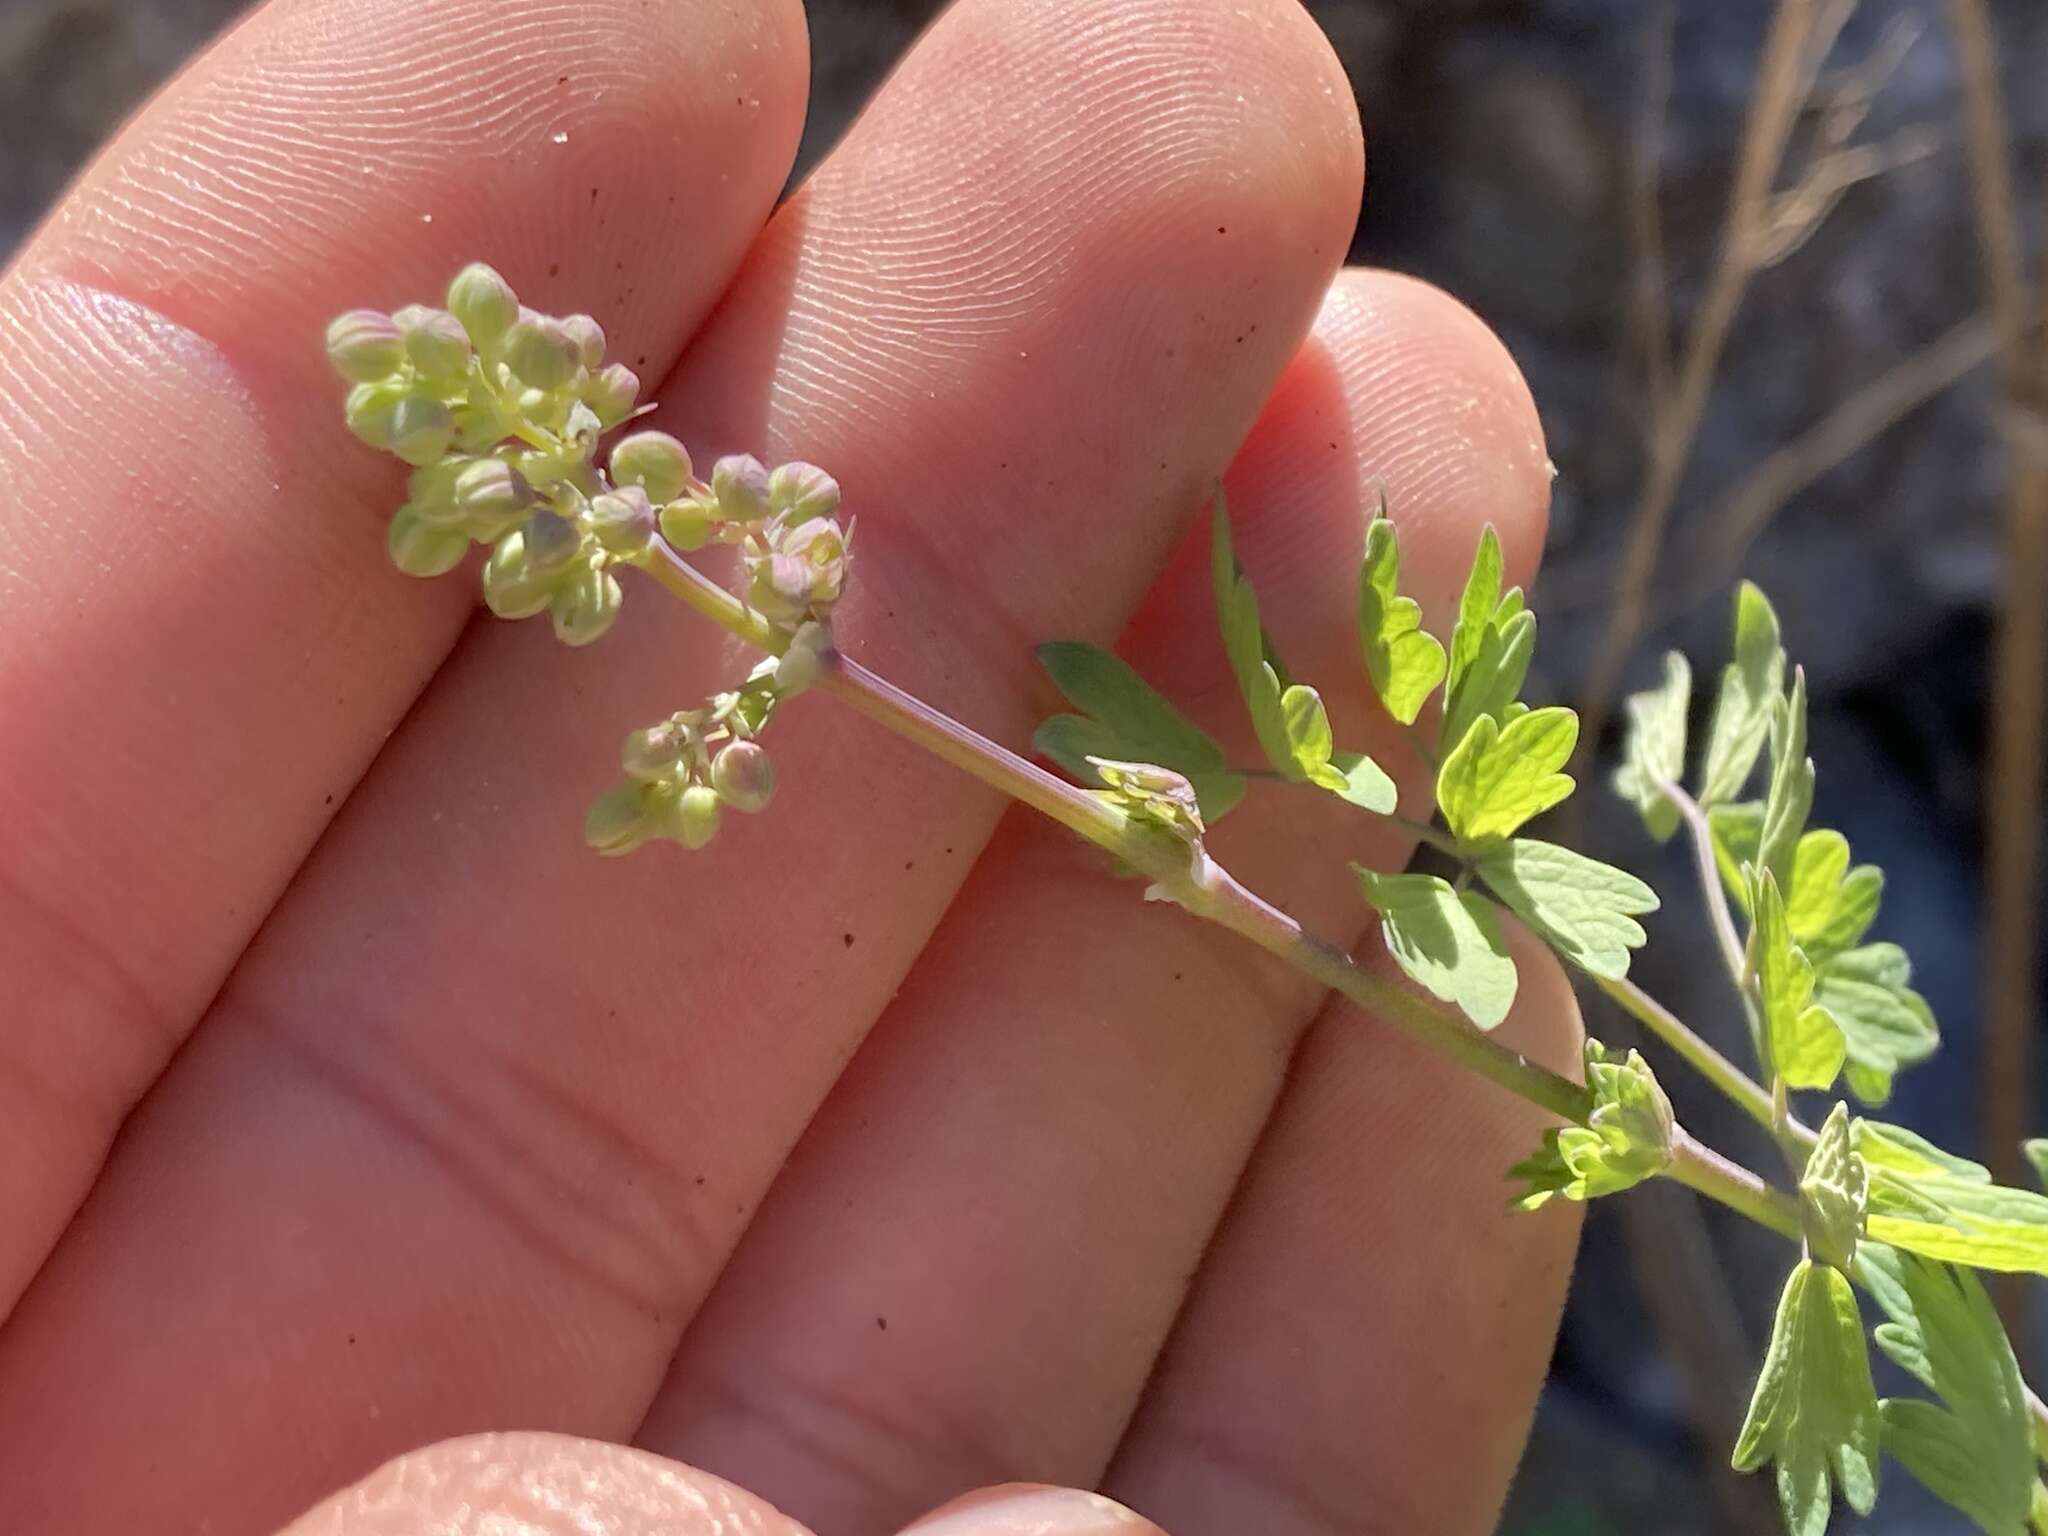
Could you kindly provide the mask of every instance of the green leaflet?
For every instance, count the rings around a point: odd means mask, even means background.
[[[1657,786],[1659,782],[1677,784],[1683,776],[1692,673],[1684,655],[1675,651],[1666,654],[1664,682],[1658,687],[1631,695],[1627,701],[1628,730],[1623,763],[1614,778],[1616,792],[1635,805],[1652,837],[1660,843],[1669,839],[1682,819],[1678,807]]]
[[[1880,943],[1842,951],[1824,958],[1816,968],[1813,1001],[1832,1017],[1844,1037],[1850,1087],[1864,1103],[1881,1104],[1887,1099],[1895,1072],[1932,1056],[1941,1042],[1936,1022],[1923,997],[1909,987],[1910,965],[1904,951],[1894,944]]]
[[[1520,608],[1520,595],[1517,590],[1504,599],[1497,613],[1500,622],[1488,625],[1480,639],[1477,653],[1454,689],[1450,689],[1439,735],[1439,751],[1454,751],[1477,720],[1490,718],[1501,724],[1508,723],[1533,658],[1536,632],[1536,616]]]
[[[1843,1066],[1846,1051],[1842,1032],[1825,1009],[1812,1003],[1814,980],[1812,967],[1793,940],[1775,879],[1767,870],[1758,873],[1752,894],[1755,929],[1754,935],[1765,1039],[1771,1065],[1792,1089],[1824,1089],[1830,1085]]]
[[[1462,595],[1449,653],[1447,691],[1454,694],[1479,652],[1483,636],[1500,608],[1504,561],[1496,530],[1489,523],[1484,529]]]
[[[1561,846],[1533,839],[1515,838],[1478,855],[1475,868],[1491,890],[1566,959],[1594,976],[1617,980],[1626,975],[1631,951],[1645,943],[1645,932],[1634,917],[1657,910],[1660,901],[1650,887],[1632,875]]]
[[[2048,1275],[2048,1196],[1944,1172],[1905,1174],[1890,1168],[1871,1165],[1870,1207],[1865,1229],[1871,1239],[1933,1259],[1989,1270]]]
[[[1087,761],[1090,757],[1155,764],[1183,774],[1195,788],[1204,820],[1212,825],[1238,803],[1247,788],[1243,776],[1227,770],[1222,747],[1193,724],[1121,659],[1101,647],[1077,642],[1055,642],[1038,647],[1037,657],[1061,692],[1083,714],[1053,716],[1040,725],[1033,739],[1035,748],[1085,785],[1099,788],[1101,780]]]
[[[1491,716],[1481,715],[1439,768],[1436,801],[1454,835],[1466,846],[1481,848],[1511,836],[1524,822],[1570,797],[1575,781],[1558,770],[1569,760],[1577,741],[1578,717],[1568,708],[1551,707],[1527,712],[1501,728]]]
[[[1815,962],[1858,943],[1877,915],[1883,888],[1883,874],[1873,865],[1850,867],[1850,846],[1838,831],[1817,829],[1805,832],[1797,842],[1791,865],[1791,880],[1785,892],[1788,918],[1795,937]]]
[[[1853,1143],[1870,1170],[1890,1172],[1906,1179],[1929,1175],[1943,1175],[1965,1182],[1990,1184],[1990,1171],[1982,1165],[1952,1154],[1907,1128],[1860,1117],[1852,1125]]]
[[[1795,668],[1793,685],[1789,696],[1774,707],[1770,727],[1772,774],[1766,799],[1757,863],[1775,876],[1782,889],[1787,888],[1792,876],[1793,859],[1811,809],[1815,776],[1813,763],[1806,755],[1806,692],[1803,670]]]
[[[1517,990],[1517,974],[1491,905],[1474,892],[1456,892],[1446,880],[1426,874],[1382,874],[1353,865],[1367,899],[1381,915],[1386,948],[1406,974],[1437,998],[1456,1004],[1479,1029],[1492,1030],[1506,1017]]]
[[[1639,1052],[1615,1053],[1589,1038],[1584,1050],[1585,1078],[1594,1103],[1586,1124],[1546,1130],[1540,1150],[1508,1171],[1510,1179],[1521,1180],[1529,1186],[1512,1202],[1517,1209],[1535,1210],[1557,1196],[1580,1202],[1624,1190],[1668,1167],[1672,1159],[1673,1112],[1668,1100]]]
[[[1823,1536],[1831,1512],[1831,1484],[1838,1483],[1844,1500],[1859,1514],[1870,1513],[1878,1488],[1879,1415],[1859,1313],[1848,1279],[1833,1267],[1803,1259],[1788,1277],[1754,1394],[1731,1461],[1737,1471],[1747,1472],[1775,1462],[1777,1491],[1791,1536]]]
[[[1857,1273],[1889,1320],[1874,1331],[1878,1349],[1935,1394],[1937,1400],[1893,1398],[1880,1403],[1884,1448],[1920,1482],[1993,1536],[2023,1536],[2034,1491],[2034,1459],[2025,1389],[2010,1344],[1982,1286],[1971,1274],[1867,1242],[1858,1253]]]
[[[1799,1184],[1802,1228],[1809,1251],[1824,1262],[1846,1271],[1855,1256],[1867,1206],[1868,1184],[1866,1166],[1855,1147],[1847,1105],[1837,1101],[1808,1156]]]
[[[1257,740],[1272,766],[1289,779],[1302,779],[1282,702],[1282,671],[1269,649],[1261,624],[1256,596],[1237,565],[1232,545],[1226,502],[1220,489],[1213,508],[1212,577],[1215,603],[1227,658],[1249,711]]]
[[[1746,914],[1750,908],[1749,880],[1744,867],[1755,867],[1761,841],[1764,807],[1760,800],[1716,805],[1706,812],[1717,869],[1734,904]]]
[[[1389,715],[1404,725],[1413,723],[1427,699],[1446,675],[1447,654],[1436,637],[1421,629],[1421,609],[1413,599],[1398,594],[1399,562],[1398,539],[1393,522],[1381,515],[1369,526],[1360,578],[1359,628],[1366,670]]]
[[[1735,621],[1735,658],[1725,669],[1710,728],[1698,796],[1701,805],[1713,805],[1739,794],[1747,783],[1768,730],[1772,709],[1782,694],[1785,659],[1776,614],[1760,589],[1745,581],[1738,591]]]
[[[1219,491],[1213,520],[1212,573],[1215,600],[1226,653],[1250,714],[1258,742],[1273,768],[1290,781],[1316,784],[1365,809],[1384,814],[1393,812],[1397,799],[1394,783],[1378,766],[1360,754],[1336,752],[1326,711],[1315,689],[1289,681],[1261,626],[1256,596],[1238,568],[1232,548],[1227,509]]]

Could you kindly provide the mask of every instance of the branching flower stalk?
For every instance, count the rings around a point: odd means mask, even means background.
[[[2048,1274],[2048,1197],[1995,1185],[1982,1168],[1835,1099],[1817,1133],[1792,1113],[1792,1094],[1845,1089],[1868,1106],[1885,1102],[1895,1073],[1934,1052],[1939,1035],[1898,945],[1865,942],[1883,887],[1838,833],[1809,827],[1815,773],[1805,751],[1805,681],[1787,665],[1771,605],[1745,585],[1695,787],[1683,788],[1692,669],[1673,654],[1660,686],[1630,700],[1629,751],[1616,785],[1660,840],[1688,828],[1717,942],[1758,1062],[1752,1077],[1626,976],[1657,895],[1636,877],[1521,830],[1574,792],[1575,714],[1521,702],[1537,628],[1490,528],[1481,540],[1448,642],[1430,633],[1400,586],[1398,536],[1383,507],[1368,529],[1357,611],[1363,672],[1435,782],[1432,817],[1400,817],[1393,781],[1370,756],[1338,747],[1320,694],[1292,678],[1267,638],[1218,493],[1211,567],[1222,642],[1267,766],[1231,767],[1219,746],[1110,651],[1076,642],[1042,646],[1039,659],[1076,711],[1043,722],[1033,744],[1066,778],[964,726],[837,651],[831,619],[849,579],[852,525],[839,522],[840,486],[817,466],[725,456],[700,479],[683,444],[662,432],[631,431],[599,462],[600,439],[637,415],[638,379],[605,356],[597,322],[526,311],[499,274],[478,264],[456,276],[443,308],[342,314],[326,338],[356,436],[413,467],[387,539],[395,564],[417,577],[450,572],[482,544],[484,601],[507,620],[546,615],[564,644],[590,645],[607,633],[625,597],[618,573],[636,570],[764,655],[739,684],[630,734],[620,754],[624,778],[589,809],[585,837],[600,854],[626,855],[656,840],[702,848],[728,812],[763,812],[778,788],[765,736],[791,697],[819,690],[1098,846],[1160,899],[1249,940],[1315,982],[1559,1120],[1512,1171],[1517,1206],[1592,1199],[1668,1177],[1800,1245],[1733,1462],[1743,1471],[1771,1464],[1793,1536],[1822,1536],[1836,1491],[1861,1512],[1876,1499],[1880,1448],[1988,1532],[2048,1531],[2035,1440],[2048,1446],[2048,1412],[2027,1389],[1973,1269]],[[1257,780],[1324,794],[1408,829],[1450,873],[1354,871],[1406,985],[1358,962],[1243,885],[1208,852],[1207,834]],[[1587,1041],[1582,1086],[1492,1038],[1520,980],[1502,934],[1503,907],[1779,1141],[1793,1189],[1777,1188],[1689,1135],[1645,1058]],[[1886,1315],[1872,1339],[1931,1394],[1878,1401],[1854,1284]],[[739,555],[739,591],[726,591],[686,557],[714,543]],[[1416,722],[1440,695],[1439,726],[1425,739]],[[1742,799],[1763,761],[1763,798]]]

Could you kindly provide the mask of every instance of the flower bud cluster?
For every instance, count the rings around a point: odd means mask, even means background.
[[[1120,809],[1132,822],[1158,830],[1191,847],[1197,846],[1206,832],[1196,793],[1188,779],[1176,771],[1151,764],[1122,762],[1091,756],[1085,760],[1106,787],[1095,793],[1097,798]]]
[[[776,787],[774,763],[757,739],[786,692],[777,686],[778,659],[762,661],[739,689],[718,694],[702,707],[678,713],[627,736],[621,756],[627,779],[598,798],[586,819],[586,841],[601,854],[623,855],[654,839],[666,839],[692,849],[704,847],[715,835],[725,809],[754,814],[768,808]]]
[[[743,596],[750,607],[777,625],[792,632],[806,622],[826,620],[845,588],[851,535],[836,519],[841,494],[836,480],[817,466],[801,462],[786,463],[772,471],[751,455],[731,455],[716,461],[709,484],[694,484],[662,508],[659,525],[664,536],[676,549],[689,553],[713,541],[738,546],[746,578]]]

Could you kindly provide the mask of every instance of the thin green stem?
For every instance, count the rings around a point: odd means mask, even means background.
[[[1744,944],[1738,935],[1716,857],[1710,823],[1701,805],[1686,791],[1673,781],[1658,780],[1655,785],[1679,811],[1690,832],[1696,869],[1709,915],[1728,972],[1739,989],[1745,986],[1746,961]]]
[[[1598,987],[1760,1126],[1773,1130],[1771,1094],[1632,980],[1599,978]]]
[[[1803,1239],[1798,1206],[1790,1197],[1764,1182],[1759,1176],[1699,1142],[1681,1127],[1673,1127],[1673,1161],[1664,1175],[1795,1242]]]

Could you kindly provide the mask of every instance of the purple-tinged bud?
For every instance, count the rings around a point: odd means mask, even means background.
[[[606,344],[606,337],[602,328],[594,318],[586,314],[571,314],[559,322],[564,332],[576,345],[581,363],[586,368],[595,370],[602,365]]]
[[[773,798],[776,786],[775,768],[768,754],[756,742],[732,741],[713,759],[710,776],[712,787],[726,804],[742,812],[757,813],[765,809]]]
[[[622,438],[613,447],[609,462],[612,479],[620,486],[639,486],[655,504],[673,502],[682,494],[691,477],[692,466],[689,454],[681,442],[669,434],[657,431],[640,431]]]
[[[582,398],[605,430],[615,427],[629,418],[635,409],[640,389],[640,381],[637,375],[623,364],[614,363],[593,374],[583,390]]]
[[[721,517],[729,521],[745,523],[757,521],[769,515],[769,473],[759,460],[750,455],[729,455],[719,459],[714,466],[711,484]]]
[[[524,525],[523,540],[526,560],[536,574],[553,574],[564,570],[583,552],[584,542],[580,529],[551,510],[541,510]]]
[[[681,764],[691,741],[691,733],[671,718],[632,732],[626,737],[621,756],[623,769],[632,778],[645,782],[657,782],[669,778]]]
[[[409,394],[404,384],[387,383],[360,383],[350,390],[345,407],[345,420],[350,431],[360,440],[371,447],[388,452],[394,448],[394,423],[399,405]]]
[[[449,312],[411,304],[396,312],[391,318],[404,339],[405,353],[419,373],[427,379],[439,381],[459,380],[466,375],[472,353],[471,343],[461,324]]]
[[[447,306],[478,349],[487,352],[493,351],[520,315],[519,301],[511,287],[496,270],[483,263],[475,263],[463,269],[451,283],[447,296]]]
[[[419,468],[442,458],[454,442],[454,423],[448,407],[431,395],[412,393],[398,402],[391,424],[391,451],[407,463]]]
[[[500,618],[514,620],[532,617],[549,607],[557,577],[555,573],[536,571],[528,559],[522,532],[513,531],[498,540],[483,570],[482,588],[487,607]]]
[[[369,308],[345,312],[330,323],[326,335],[326,348],[330,361],[343,378],[361,384],[373,384],[387,379],[398,370],[406,357],[402,333],[392,317]]]
[[[656,534],[656,515],[647,492],[638,485],[630,485],[599,495],[590,501],[585,522],[601,547],[610,554],[625,558],[632,558],[645,553]]]
[[[791,462],[778,467],[770,477],[769,498],[771,510],[796,522],[829,517],[838,509],[841,489],[833,477],[817,466],[802,462]]]
[[[503,351],[505,362],[524,385],[545,392],[556,390],[568,384],[582,366],[578,344],[558,321],[543,315],[520,319],[504,334]]]

